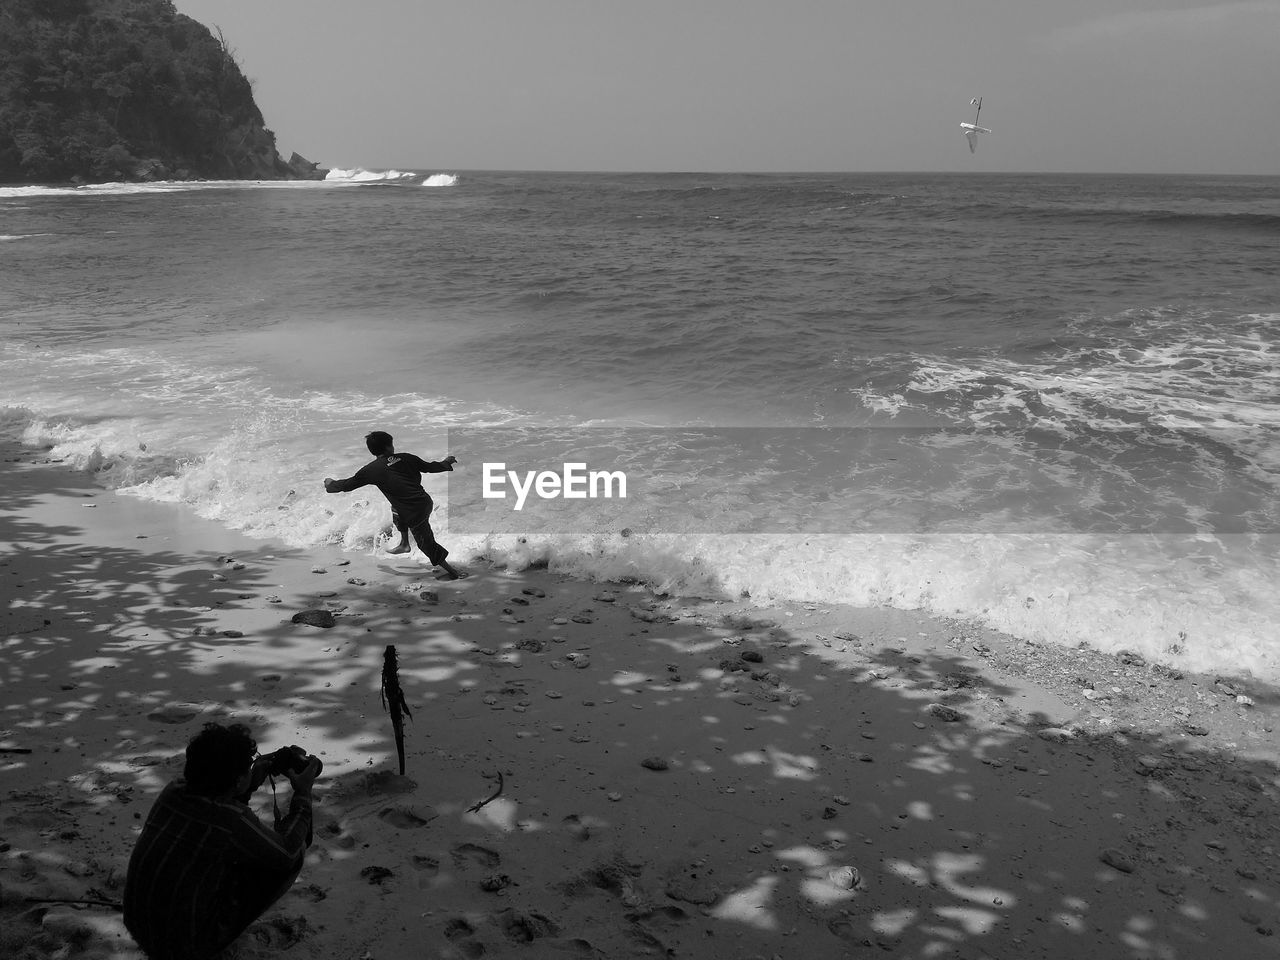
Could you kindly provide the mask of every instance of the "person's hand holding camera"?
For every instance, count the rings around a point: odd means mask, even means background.
[[[316,755],[306,757],[305,765],[300,768],[288,770],[286,774],[294,791],[299,792],[309,793],[323,766],[322,762]]]
[[[322,761],[314,755],[309,755],[299,746],[294,745],[280,748],[264,758],[267,762],[267,770],[272,777],[282,775],[288,778],[295,791],[309,792],[323,766]]]

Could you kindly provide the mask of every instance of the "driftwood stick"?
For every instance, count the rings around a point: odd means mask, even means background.
[[[0,747],[0,753],[11,754],[28,754],[32,753],[32,748],[8,747]]]
[[[491,795],[468,808],[468,812],[475,812],[494,800],[503,793],[504,785],[504,778],[500,769],[496,773],[498,784],[496,789]]]
[[[384,708],[390,714],[398,757],[400,775],[405,775],[404,729],[403,725],[406,715],[411,721],[412,717],[399,683],[397,653],[394,645],[388,645],[385,649],[381,688],[381,697]]]

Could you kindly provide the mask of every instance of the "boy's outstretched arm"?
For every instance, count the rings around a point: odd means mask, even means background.
[[[450,455],[440,461],[424,461],[419,458],[415,458],[417,468],[424,473],[428,473],[451,472],[457,461],[456,457]]]
[[[348,492],[368,484],[368,481],[363,479],[358,475],[346,479],[338,480],[328,477],[324,478],[324,487],[327,493],[332,493]]]

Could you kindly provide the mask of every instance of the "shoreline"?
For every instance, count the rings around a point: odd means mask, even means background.
[[[171,506],[126,498],[8,438],[0,444],[5,488],[0,555],[5,700],[0,745],[33,753],[0,753],[0,917],[30,956],[139,956],[110,909],[28,904],[23,897],[118,900],[135,832],[190,736],[208,719],[248,721],[264,749],[296,742],[326,761],[317,790],[316,839],[297,885],[236,947],[240,957],[397,958],[433,950],[441,957],[511,956],[848,956],[877,945],[896,956],[1193,957],[1208,949],[1280,957],[1280,845],[1276,691],[1253,683],[1179,674],[1122,656],[1029,643],[969,624],[898,610],[658,596],[638,584],[590,583],[543,570],[508,571],[473,562],[466,580],[440,583],[416,561],[257,541]],[[383,650],[395,644],[407,702],[407,776],[401,778],[378,690]],[[292,622],[306,608],[335,614],[332,629]]]

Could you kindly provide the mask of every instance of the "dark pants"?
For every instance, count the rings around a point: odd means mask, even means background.
[[[425,554],[433,565],[439,565],[448,555],[448,550],[437,542],[429,522],[433,507],[428,498],[428,504],[424,513],[415,512],[406,517],[393,507],[392,512],[393,524],[402,537],[406,530],[411,533],[420,550]]]
[[[429,515],[416,525],[409,528],[418,547],[427,557],[433,565],[437,565],[446,559],[449,551],[437,542],[429,522]]]

